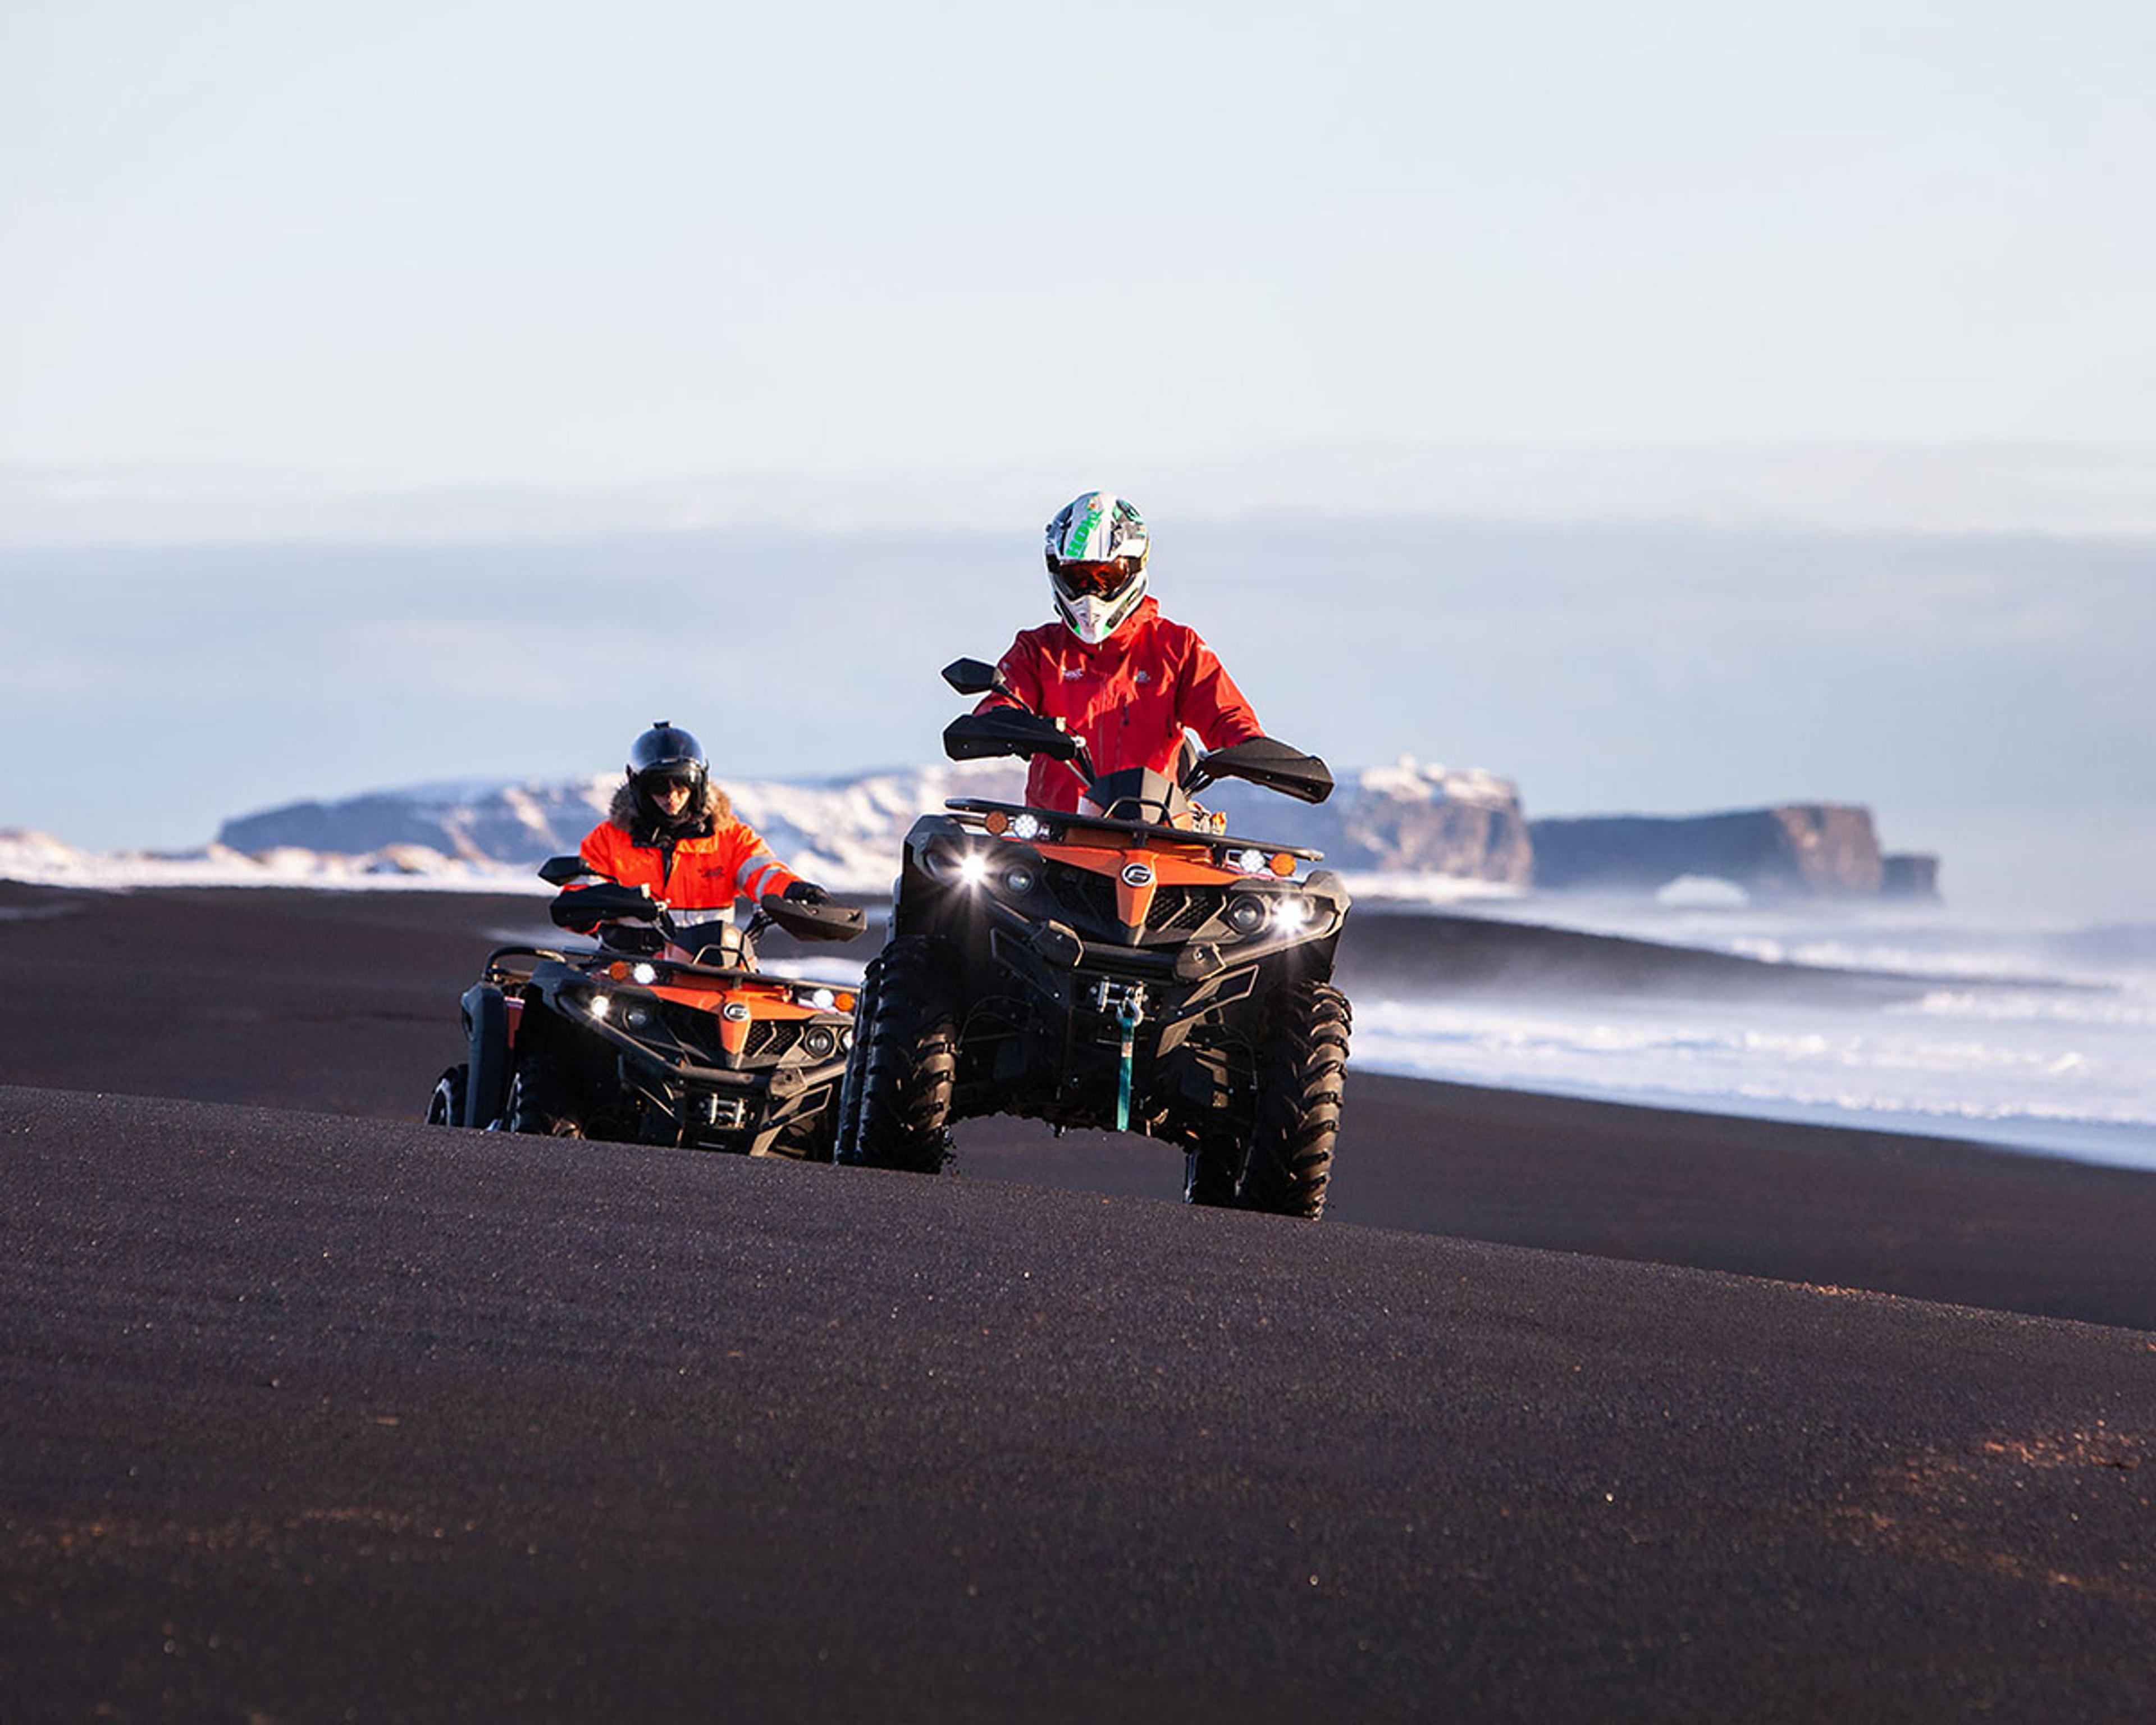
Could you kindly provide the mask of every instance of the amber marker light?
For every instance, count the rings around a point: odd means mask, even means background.
[[[1000,809],[988,814],[984,824],[987,830],[993,834],[1000,837],[1005,834],[1010,824],[1009,816]]]
[[[1279,853],[1270,856],[1269,866],[1275,875],[1284,878],[1292,875],[1296,866],[1296,859],[1286,853]]]

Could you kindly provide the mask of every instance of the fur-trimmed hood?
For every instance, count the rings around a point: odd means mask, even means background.
[[[640,845],[658,844],[664,836],[639,819],[639,803],[634,783],[626,777],[615,791],[608,814],[610,824],[629,834],[633,841]],[[717,784],[706,777],[695,819],[676,829],[675,836],[706,835],[735,819],[729,797]]]

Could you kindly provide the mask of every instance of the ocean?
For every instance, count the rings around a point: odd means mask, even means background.
[[[1424,912],[1582,937],[1582,952],[1622,942],[1623,967],[1545,965],[1515,981],[1501,975],[1453,988],[1437,968],[1413,975],[1395,968],[1355,995],[1354,1065],[1365,1070],[1663,1106],[1933,1134],[2111,1164],[2156,1168],[2156,922],[2090,924],[2067,918],[1977,919],[1938,906],[1676,906],[1549,896]],[[1744,962],[1705,972],[1684,958],[1697,952]]]

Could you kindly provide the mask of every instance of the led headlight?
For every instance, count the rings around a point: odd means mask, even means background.
[[[1255,875],[1267,872],[1269,865],[1266,853],[1255,848],[1228,849],[1221,853],[1221,862],[1226,866],[1245,874]]]
[[[594,991],[583,1003],[586,1011],[596,1019],[604,1020],[609,1017],[613,1004],[609,995]]]
[[[1306,897],[1284,895],[1274,900],[1270,912],[1271,922],[1276,928],[1286,932],[1299,932],[1312,922],[1314,913],[1313,907]]]
[[[816,1010],[830,1010],[834,1007],[836,998],[834,992],[828,988],[818,988],[797,991],[795,997],[797,1003]]]
[[[633,980],[640,985],[649,986],[657,981],[659,975],[658,967],[648,963],[637,963],[631,967],[630,974]]]
[[[1020,813],[1011,819],[1007,829],[1010,837],[1023,842],[1034,842],[1049,835],[1050,830],[1047,823],[1031,813]]]
[[[959,858],[957,867],[958,876],[962,883],[968,887],[978,886],[988,878],[989,865],[979,852],[969,850]]]

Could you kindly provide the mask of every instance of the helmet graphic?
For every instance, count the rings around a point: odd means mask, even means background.
[[[666,826],[700,819],[708,765],[701,746],[692,734],[662,720],[639,737],[632,746],[626,769],[641,814],[656,825]],[[681,814],[670,817],[651,794],[659,785],[668,783],[685,784],[691,793]]]
[[[1142,517],[1134,505],[1110,493],[1096,490],[1086,493],[1062,508],[1046,526],[1045,554],[1057,611],[1081,640],[1091,644],[1105,640],[1129,618],[1145,593],[1148,536]]]

